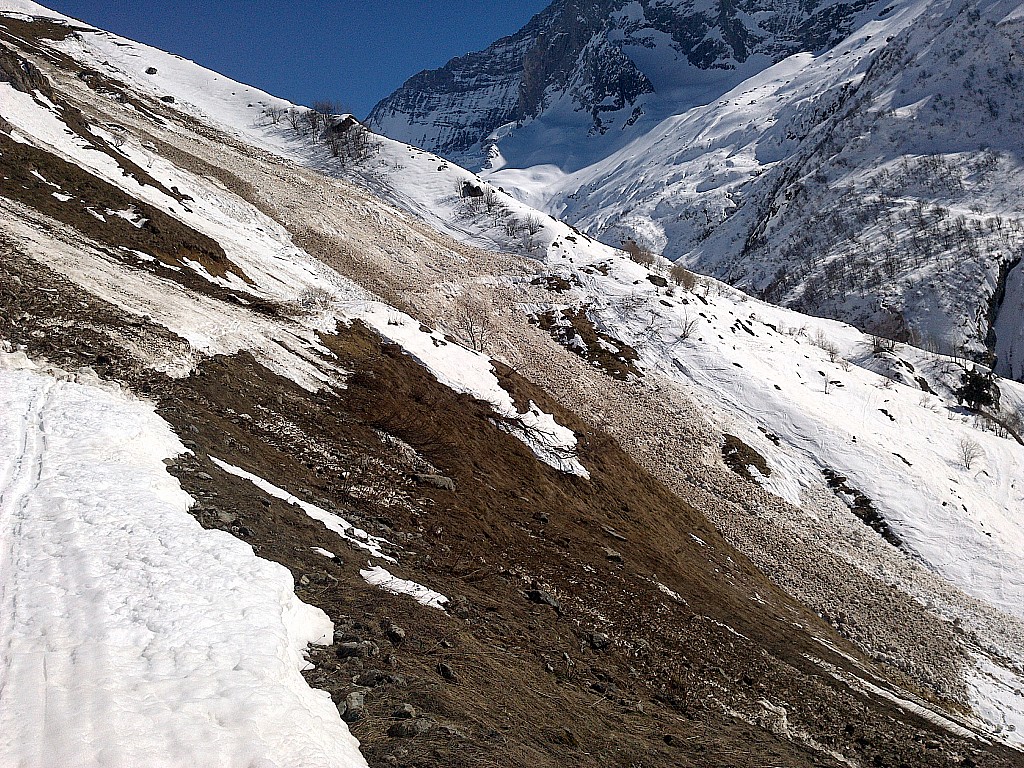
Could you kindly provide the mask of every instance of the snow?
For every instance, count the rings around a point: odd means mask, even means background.
[[[246,310],[208,299],[142,272],[126,274],[101,255],[79,248],[32,248],[46,255],[50,265],[102,297],[138,315],[148,315],[187,340],[194,350],[207,354],[231,354],[240,350],[259,350],[261,359],[269,368],[309,389],[341,385],[341,376],[323,361],[328,354],[316,333],[334,331],[337,322],[363,321],[386,339],[398,343],[448,387],[491,403],[498,415],[513,422],[507,430],[524,442],[540,460],[561,471],[587,478],[588,472],[575,457],[576,437],[534,406],[520,415],[510,395],[502,389],[486,356],[446,342],[441,334],[421,332],[419,323],[380,301],[296,247],[287,230],[215,181],[188,173],[130,139],[119,150],[170,188],[175,187],[192,198],[186,207],[156,189],[125,175],[116,161],[67,131],[58,109],[0,83],[12,98],[0,101],[0,115],[9,121],[23,139],[76,163],[215,239],[252,283],[245,283],[232,274],[228,281],[209,275],[196,261],[185,264],[211,282],[281,302],[296,302],[308,291],[317,290],[329,296],[332,306],[295,324],[266,319],[254,320]],[[215,77],[211,72],[189,64],[190,83],[201,90],[203,78]],[[39,243],[47,227],[29,228],[17,223],[26,241]],[[161,367],[170,373],[187,374],[191,367],[165,363]],[[133,211],[111,212],[138,225]],[[439,190],[428,185],[423,199],[435,200]],[[391,148],[403,154],[409,147]],[[442,174],[450,189],[452,180]]]
[[[587,306],[598,327],[637,349],[646,370],[684,385],[726,432],[733,432],[767,458],[772,475],[758,479],[765,489],[800,507],[807,489],[822,487],[825,468],[848,478],[850,484],[868,497],[915,557],[961,589],[1014,616],[1024,615],[1024,524],[1012,510],[1024,508],[1024,451],[1015,443],[978,429],[951,395],[961,370],[948,358],[901,346],[905,374],[898,385],[880,371],[868,337],[848,325],[807,316],[767,304],[707,277],[692,295],[679,290],[670,298],[646,279],[650,271],[626,259],[623,253],[575,233],[567,225],[544,216],[529,255],[542,259],[549,272],[572,278],[576,305]],[[485,212],[467,214],[456,190],[466,181],[486,185],[470,173],[425,152],[381,138],[380,162],[369,161],[357,172],[377,191],[471,245],[488,244],[495,249],[514,247]],[[958,458],[960,440],[979,442],[986,457],[968,471]],[[510,195],[495,193],[511,217],[540,215]],[[758,76],[766,83],[780,81],[800,70],[790,60]],[[478,398],[501,397],[492,381],[487,389],[465,381],[448,386],[476,389]],[[1004,398],[1019,400],[1024,389],[1003,381]],[[942,396],[926,396],[915,379],[924,376]],[[696,322],[696,331],[684,342],[679,337],[687,323]],[[819,341],[837,346],[832,360]],[[776,435],[778,446],[766,439],[764,433]],[[1008,294],[1016,300],[1013,280]]]
[[[975,658],[977,666],[975,673],[969,677],[967,683],[973,708],[994,733],[1017,748],[1024,748],[1024,702],[1019,695],[1024,685],[1024,674],[1014,672],[993,663],[988,659],[980,655]]]
[[[298,498],[288,492],[253,474],[211,456],[211,460],[219,467],[229,474],[247,480],[268,495],[299,507],[311,518],[321,523],[329,530],[354,547],[367,551],[373,556],[392,562],[396,562],[394,558],[384,553],[383,548],[393,546],[385,540],[371,535],[364,530],[353,527],[342,517]]]
[[[365,767],[356,742],[342,722],[328,694],[308,688],[301,676],[306,645],[331,643],[334,628],[325,614],[297,600],[288,570],[255,557],[250,547],[226,533],[205,530],[186,512],[192,502],[161,462],[184,449],[149,404],[131,399],[111,386],[88,386],[36,369],[21,356],[3,355],[0,366],[0,764],[15,766],[168,766]]]
[[[1024,616],[1024,525],[1016,511],[1024,507],[1024,450],[1013,441],[983,430],[955,401],[961,368],[951,358],[898,344],[893,353],[874,355],[871,339],[850,326],[766,304],[711,278],[699,277],[694,292],[659,289],[646,278],[652,271],[630,261],[623,253],[594,241],[545,216],[529,253],[548,274],[558,275],[574,286],[553,308],[582,307],[601,331],[634,347],[640,354],[640,366],[655,388],[666,380],[683,389],[721,430],[736,435],[765,458],[771,475],[752,472],[761,487],[800,509],[808,521],[817,520],[821,495],[834,495],[825,485],[824,469],[833,471],[866,496],[903,543],[902,557],[912,558],[956,588],[1013,617]],[[382,139],[383,162],[359,169],[368,184],[410,211],[425,211],[429,221],[471,244],[490,243],[493,249],[515,248],[485,212],[468,215],[454,190],[472,175],[433,156]],[[998,711],[1024,707],[1012,687],[979,686],[975,699]],[[967,470],[958,457],[960,440],[972,440],[981,446],[985,457]],[[1004,402],[1024,403],[1024,386],[1001,380]],[[521,202],[498,191],[499,200],[516,216],[538,215]],[[1017,659],[996,664],[1003,673],[1024,660],[1018,648],[1004,648]],[[850,525],[867,537],[879,536],[849,511]],[[658,261],[652,272],[667,277],[668,263]],[[528,315],[545,309],[532,303],[520,307]],[[923,392],[918,378],[926,380],[937,395]],[[684,329],[690,321],[697,324],[684,340]]]
[[[868,62],[862,35],[835,52],[816,57],[804,53],[765,71],[708,106],[672,117],[624,152],[571,178],[556,167],[505,169],[490,179],[524,185],[512,195],[497,192],[504,214],[472,213],[458,192],[466,180],[485,187],[488,182],[431,154],[382,138],[379,154],[353,171],[365,184],[454,237],[475,246],[525,252],[546,269],[579,283],[565,301],[585,309],[601,330],[638,348],[649,381],[668,381],[687,392],[721,431],[734,433],[764,456],[772,473],[756,482],[813,518],[824,469],[835,470],[869,498],[905,544],[905,553],[962,590],[1017,618],[1024,613],[1024,524],[1014,512],[1024,507],[1024,458],[1018,445],[980,429],[952,398],[957,368],[949,358],[901,346],[890,358],[865,352],[871,341],[851,327],[773,307],[708,278],[693,292],[669,296],[646,281],[649,271],[561,223],[540,215],[523,202],[542,203],[597,228],[625,212],[607,205],[637,206],[629,222],[657,246],[660,238],[689,238],[694,226],[679,215],[697,200],[715,222],[738,206],[734,193],[783,160],[792,147],[776,141],[791,125],[778,125],[773,100],[792,102],[794,120],[833,103],[838,87],[859,81]],[[432,332],[333,273],[294,245],[285,229],[212,181],[177,168],[131,139],[121,150],[159,180],[194,197],[190,212],[151,188],[143,188],[64,131],[57,112],[43,102],[5,91],[0,111],[15,126],[18,139],[41,143],[217,239],[254,284],[237,288],[278,301],[293,301],[309,288],[322,288],[332,296],[332,308],[281,324],[204,298],[145,273],[125,270],[8,202],[0,201],[6,228],[57,271],[136,315],[147,315],[187,339],[194,349],[186,359],[156,363],[183,376],[200,355],[252,350],[268,367],[313,389],[344,384],[315,333],[334,330],[335,323],[362,321],[426,366],[442,384],[490,403],[500,423],[551,466],[586,478],[586,469],[574,458],[577,437],[531,403],[524,415],[502,387],[486,356],[447,341],[442,329]],[[155,95],[171,88],[185,110],[193,109],[252,144],[339,174],[309,149],[300,150],[285,130],[256,126],[239,88],[217,75],[143,46],[125,47],[99,32],[65,45],[83,64],[111,57],[110,72]],[[1008,668],[980,660],[972,690],[976,709],[1005,737],[1023,707]],[[354,534],[341,519],[237,468],[221,467],[302,508],[344,538]],[[870,33],[897,32],[924,6],[907,2]],[[961,439],[977,441],[985,455],[970,471],[960,465],[956,449]],[[541,229],[529,238],[508,235],[504,222],[537,216]],[[1009,282],[1007,306],[1017,312],[1023,292],[1020,267]],[[1024,404],[1024,388],[1006,382],[1003,397]],[[929,380],[937,395],[922,393],[906,366]],[[834,359],[814,341],[818,336],[837,346]],[[719,255],[741,249],[722,235]],[[694,319],[697,331],[681,341],[681,328]],[[395,578],[381,568],[371,574],[383,583]],[[156,77],[140,73],[151,62],[159,69]],[[368,552],[369,538],[348,541]],[[1008,309],[999,322],[1018,326]],[[920,102],[913,92],[898,110]]]
[[[360,570],[361,576],[370,584],[393,594],[410,596],[423,606],[444,610],[449,598],[437,592],[415,582],[395,577],[387,570],[379,566]]]
[[[935,711],[924,701],[907,692],[896,693],[816,658],[807,656],[809,659],[831,673],[835,678],[844,682],[854,689],[883,698],[908,712],[915,714],[949,732],[969,740],[979,740],[988,744],[988,740],[982,737],[975,731]]]
[[[439,332],[424,332],[414,319],[383,304],[365,306],[352,312],[351,317],[360,319],[387,339],[399,345],[432,373],[439,382],[456,392],[468,394],[491,405],[497,414],[506,420],[499,425],[527,445],[539,460],[564,473],[589,479],[589,473],[576,457],[577,439],[572,431],[558,424],[552,415],[545,413],[532,402],[526,412],[520,414],[511,395],[502,387],[487,356],[450,342]]]
[[[31,17],[41,17],[66,21],[70,21],[70,18],[42,6],[30,0],[0,0],[0,12],[9,12],[15,14],[20,14]]]

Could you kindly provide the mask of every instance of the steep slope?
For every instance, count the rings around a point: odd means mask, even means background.
[[[681,107],[706,102],[746,77],[795,52],[823,49],[844,37],[859,14],[873,4],[867,0],[832,0],[822,3],[725,2],[628,0],[557,0],[519,32],[481,51],[451,61],[443,69],[417,74],[373,109],[366,123],[373,130],[475,167],[486,161],[494,168],[509,157],[517,167],[550,163],[571,171],[641,133]]]
[[[716,424],[725,457],[770,493],[753,499],[749,484],[741,495],[743,513],[713,518],[733,542],[847,633],[886,656],[875,642],[891,632],[870,609],[850,619],[858,600],[835,599],[869,575],[973,624],[1013,658],[1020,658],[1020,612],[1024,567],[1018,554],[1024,534],[1014,513],[1024,502],[1019,481],[1024,455],[1018,442],[1000,426],[964,410],[955,397],[968,363],[865,335],[852,328],[763,304],[710,279],[669,273],[666,261],[643,266],[557,222],[544,218],[469,173],[413,148],[380,138],[379,157],[354,169],[368,185],[467,242],[524,250],[545,263],[545,274],[532,282],[554,291],[545,300],[513,289],[491,289],[489,301],[525,315],[591,365],[626,379],[642,374],[664,401],[680,385]],[[689,428],[681,425],[697,416],[674,400],[672,405],[644,403],[653,414],[638,427],[636,409],[595,406],[598,415],[634,441],[634,456],[688,488],[694,483]],[[1024,391],[1010,382],[999,382],[1005,411],[1019,420]],[[796,565],[824,557],[832,559],[823,584]],[[1020,712],[1022,702],[1001,684],[999,711]],[[524,354],[513,346],[499,348],[523,371]],[[929,679],[931,663],[917,659],[908,665]],[[982,601],[969,609],[950,584]],[[465,194],[468,186],[490,191],[480,198]],[[1006,614],[991,613],[982,603],[997,607]],[[946,688],[933,677],[928,684]]]
[[[505,109],[509,122],[486,139],[485,176],[526,202],[562,217],[592,235],[615,245],[627,237],[773,302],[853,323],[863,330],[996,364],[1001,375],[1024,377],[1020,295],[1021,211],[1021,25],[1024,19],[1017,1],[908,0],[869,8],[853,4],[751,14],[738,28],[727,12],[717,13],[712,32],[705,10],[685,4],[601,8],[608,20],[594,39],[611,42],[644,79],[643,87],[598,97],[581,79],[565,87],[553,82],[543,110]],[[432,82],[414,80],[371,114],[371,125],[398,138],[465,159],[476,149],[414,125],[431,119],[402,106],[428,97],[438,102],[448,125],[457,123],[464,91],[443,92]],[[718,54],[707,59],[683,40],[696,29]],[[587,72],[586,56],[567,53]]]
[[[473,175],[408,147],[388,143],[358,164],[331,158],[327,147],[270,120],[256,127],[247,110],[261,98],[229,82],[221,105],[195,86],[218,82],[214,73],[86,27],[9,17],[0,20],[0,44],[13,62],[2,88],[0,336],[29,356],[77,372],[84,366],[150,400],[187,449],[169,469],[196,503],[189,511],[204,527],[226,530],[292,571],[300,599],[325,611],[337,628],[331,646],[310,652],[309,683],[330,693],[371,765],[750,765],[1013,765],[1021,754],[1011,749],[1021,622],[963,594],[875,536],[820,482],[806,481],[798,508],[726,467],[719,420],[749,421],[744,411],[703,401],[710,392],[661,375],[657,343],[630,351],[613,334],[639,333],[632,320],[604,331],[578,319],[593,360],[541,318],[569,298],[650,309],[688,297],[669,297],[625,258],[511,200],[466,189]],[[516,241],[550,263],[468,247],[360,188],[293,163],[283,155],[375,184],[408,209],[419,207],[481,242]],[[785,519],[848,534],[848,551],[807,536],[785,549]],[[193,681],[200,702],[226,693],[192,668],[188,650],[160,673]],[[978,437],[995,461],[1012,468],[1017,455],[989,434]],[[707,299],[720,325],[743,299]],[[1015,529],[982,507],[1002,547]],[[242,629],[237,664],[253,665],[253,641]],[[134,762],[149,764],[159,757],[137,742]],[[151,561],[141,569],[158,583],[165,570]],[[767,576],[725,538],[761,560]],[[297,751],[284,764],[317,765]],[[63,561],[58,552],[36,556],[57,568]],[[788,357],[807,354],[793,342],[784,345]],[[476,316],[474,295],[493,302]],[[737,364],[755,352],[737,344]],[[345,734],[332,711],[329,732]],[[859,373],[848,386],[864,397]],[[1012,478],[997,492],[1011,498]]]
[[[1020,378],[1020,298],[1012,272],[1021,250],[1020,112],[1020,17],[1013,2],[974,4],[940,2],[905,4],[864,27],[824,56],[797,55],[745,82],[710,105],[675,116],[603,161],[565,177],[509,171],[495,173],[494,181],[562,215],[590,233],[613,242],[628,236],[775,302],[846,321],[870,331],[951,353],[963,351],[978,359],[995,354],[1000,373]]]

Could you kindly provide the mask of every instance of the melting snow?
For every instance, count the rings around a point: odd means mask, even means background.
[[[437,592],[415,582],[398,578],[382,567],[373,567],[359,571],[361,576],[370,584],[396,595],[408,595],[422,605],[443,610],[449,599],[445,596]]]
[[[334,628],[325,613],[298,601],[287,569],[255,557],[250,547],[226,533],[204,530],[187,512],[192,502],[161,462],[184,449],[150,405],[129,398],[110,387],[85,386],[34,371],[24,358],[0,357],[0,764],[39,768],[57,765],[143,765],[157,768],[196,765],[250,765],[363,767],[357,745],[326,693],[309,689],[299,673],[308,643],[330,644]]]
[[[383,552],[382,547],[391,544],[384,539],[370,535],[366,531],[353,527],[342,517],[300,499],[288,492],[253,474],[211,456],[211,460],[224,471],[248,481],[267,494],[299,507],[311,518],[316,520],[347,542],[356,547],[367,551],[374,556],[392,562],[397,561]]]

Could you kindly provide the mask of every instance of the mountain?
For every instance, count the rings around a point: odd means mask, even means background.
[[[73,21],[24,0],[0,1],[0,622],[0,764],[36,766],[59,764],[352,766],[783,765],[1017,766],[1024,746],[1024,582],[1020,429],[1024,387],[956,358],[864,334],[850,326],[774,306],[632,246],[629,253],[604,245],[439,156],[368,132],[349,116],[318,115],[174,56]]]
[[[611,244],[633,237],[657,251],[776,303],[855,324],[863,330],[981,360],[994,359],[1001,375],[1024,378],[1024,296],[1021,292],[1021,130],[1021,14],[1019,2],[906,1],[898,3],[820,8],[793,27],[800,35],[764,35],[779,24],[763,22],[745,60],[734,43],[731,57],[696,62],[678,36],[653,33],[652,12],[636,4],[606,14],[605,27],[621,33],[609,37],[654,89],[630,102],[641,105],[644,117],[596,132],[583,91],[551,86],[545,111],[506,111],[510,120],[482,139],[491,156],[475,162],[496,184]],[[463,159],[477,150],[427,131],[409,133],[423,116],[401,105],[442,97],[447,122],[458,123],[466,90],[445,95],[414,80],[375,110],[370,121],[383,131]],[[705,19],[686,5],[673,5],[675,18]],[[640,32],[620,32],[628,16]],[[634,45],[640,34],[652,47]]]
[[[843,38],[870,3],[866,0],[814,2],[715,2],[632,0],[557,0],[515,35],[500,40],[486,50],[455,59],[441,69],[419,73],[374,107],[366,122],[372,130],[472,165],[480,165],[482,152],[493,150],[495,133],[517,132],[539,118],[543,125],[525,130],[537,142],[530,163],[554,162],[565,168],[634,136],[685,105],[702,103],[740,80],[798,51],[825,49]],[[556,146],[541,147],[563,128],[568,135],[555,135]],[[574,144],[592,145],[579,152]]]

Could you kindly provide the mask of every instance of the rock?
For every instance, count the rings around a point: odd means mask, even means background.
[[[445,476],[434,474],[415,474],[411,476],[415,482],[420,485],[436,488],[442,490],[455,491],[456,488],[454,480]]]
[[[369,688],[377,687],[384,679],[383,674],[377,670],[366,670],[359,675],[355,680],[356,684],[362,687]]]
[[[171,104],[175,103],[175,97],[170,95],[159,97],[162,102]]]
[[[311,581],[310,577],[304,574],[300,577],[299,581],[299,585],[305,587],[310,585]]]
[[[148,67],[145,71],[147,75],[154,75],[158,72],[157,68],[150,66],[152,67]]]
[[[765,699],[762,699],[757,702],[762,708],[762,712],[756,719],[758,725],[775,734],[787,739],[792,738],[788,724],[787,711],[784,707],[772,703]]]
[[[392,715],[393,718],[400,719],[414,719],[417,715],[415,708],[411,705],[407,703],[403,703],[399,707]]]
[[[348,723],[356,722],[362,719],[365,715],[365,694],[360,691],[355,691],[348,694],[345,701],[345,710],[342,714],[343,719]]]
[[[223,511],[217,513],[217,518],[220,523],[224,525],[233,525],[237,521],[237,517],[234,515]]]
[[[465,619],[470,617],[470,605],[468,599],[464,596],[455,596],[447,603],[445,607],[448,613],[457,617]]]
[[[196,473],[196,477],[202,480],[209,482],[213,482],[213,477],[206,472],[200,472]]]
[[[605,547],[604,550],[607,559],[612,562],[621,563],[623,562],[623,556],[617,551],[609,547]]]
[[[406,639],[406,632],[399,626],[392,624],[386,628],[386,635],[393,644],[400,644]]]
[[[562,607],[559,601],[549,593],[543,589],[535,588],[530,590],[526,593],[526,597],[532,602],[547,605],[553,607],[560,616],[562,613]]]
[[[437,665],[437,671],[442,678],[450,682],[458,682],[458,677],[454,669],[446,663],[442,662]]]
[[[607,634],[600,632],[591,632],[588,636],[588,641],[591,647],[595,650],[603,650],[608,648],[611,643],[611,639]]]
[[[662,288],[667,287],[668,281],[663,277],[657,275],[649,274],[648,273],[647,280],[656,286]]]
[[[336,653],[339,658],[365,658],[379,656],[379,647],[373,641],[350,641],[341,643],[337,646]]]
[[[427,733],[436,726],[435,721],[425,718],[399,720],[388,729],[388,736],[399,738],[409,738],[418,736]]]

